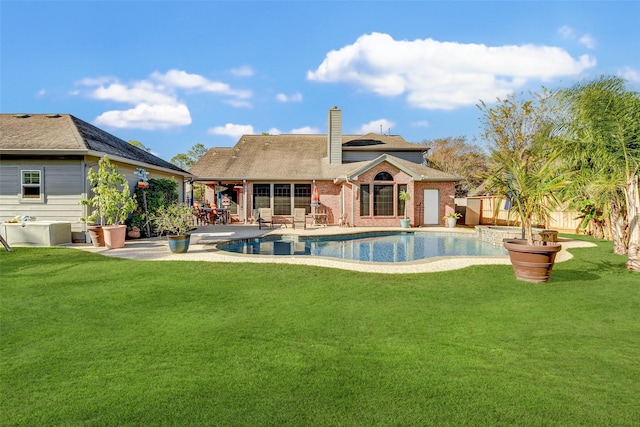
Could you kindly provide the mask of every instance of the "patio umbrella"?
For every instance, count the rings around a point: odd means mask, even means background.
[[[320,205],[320,199],[319,192],[317,186],[314,185],[313,192],[312,191],[311,205],[312,207],[316,207]]]

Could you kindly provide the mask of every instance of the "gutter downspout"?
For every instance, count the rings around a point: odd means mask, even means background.
[[[99,162],[93,162],[87,163],[84,157],[82,161],[83,177],[84,177],[83,184],[83,190],[85,199],[89,199],[88,195],[90,190],[87,178],[88,170],[93,166],[97,166]],[[86,205],[82,205],[82,216],[85,217],[89,214],[90,207]],[[82,228],[84,232],[88,231],[87,227],[87,223],[83,221],[83,226]]]
[[[334,178],[333,182],[337,185],[340,181],[341,185],[341,216],[346,217],[347,215],[345,207],[345,193],[344,195],[345,188],[345,184],[350,184],[352,189],[351,198],[351,215],[352,219],[350,227],[355,227],[355,224],[352,223],[355,222],[355,197],[354,188],[357,188],[354,183],[350,182],[348,176]]]
[[[349,181],[349,180],[348,176],[345,180],[347,184],[351,185],[352,190],[351,195],[351,214],[352,218],[351,227],[356,227],[355,223],[356,219],[355,214],[355,191],[356,193],[358,186],[354,183]]]
[[[243,197],[242,208],[242,219],[244,224],[246,224],[248,220],[249,219],[247,215],[248,209],[247,202],[248,204],[248,197],[247,192],[248,188],[247,186],[246,179],[243,179],[243,194],[242,199]]]

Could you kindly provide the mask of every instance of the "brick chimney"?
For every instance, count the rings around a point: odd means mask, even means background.
[[[329,164],[342,164],[342,111],[335,106],[330,109],[328,113],[327,154],[329,160]]]

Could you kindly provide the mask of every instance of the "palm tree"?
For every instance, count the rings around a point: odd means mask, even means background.
[[[558,155],[552,149],[551,121],[555,110],[550,93],[543,89],[542,93],[529,98],[512,94],[504,100],[499,100],[495,106],[489,108],[483,101],[479,107],[484,113],[484,139],[493,145],[489,162],[489,172],[487,176],[488,190],[511,201],[511,209],[518,215],[523,231],[523,236],[529,245],[533,245],[533,223],[547,223],[551,209],[558,204],[557,192],[567,184],[566,175],[560,172],[560,164],[557,159]]]
[[[565,107],[563,119],[559,126],[562,153],[582,175],[600,176],[603,181],[610,183],[617,183],[615,193],[619,191],[625,195],[623,199],[614,199],[610,211],[614,242],[617,252],[628,252],[627,269],[640,271],[640,203],[639,187],[640,155],[640,94],[627,89],[624,80],[618,77],[604,76],[592,81],[577,84],[558,93]],[[621,223],[629,229],[625,232],[621,225],[616,231],[616,225]]]
[[[557,158],[557,154],[546,152],[540,148],[538,144],[534,144],[531,148],[519,153],[504,153],[496,152],[491,156],[494,163],[489,176],[489,188],[497,193],[507,197],[511,203],[511,210],[515,211],[521,223],[523,230],[523,236],[529,245],[533,245],[533,226],[539,223],[546,224],[550,221],[550,213],[554,207],[560,204],[556,194],[567,184],[566,176],[561,172]]]

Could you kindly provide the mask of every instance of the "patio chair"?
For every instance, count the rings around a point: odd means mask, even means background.
[[[209,218],[207,213],[198,206],[195,206],[194,208],[196,212],[197,220],[196,219],[197,225],[208,225],[209,221]]]
[[[259,229],[261,229],[262,225],[265,224],[269,224],[271,229],[273,229],[273,217],[271,208],[260,208],[259,211],[259,215],[258,219]]]
[[[296,208],[294,209],[293,228],[295,228],[296,223],[302,223],[304,228],[306,229],[306,212],[305,208]]]
[[[347,220],[347,214],[343,214],[338,217],[338,226],[341,227],[349,227],[349,224]]]
[[[314,219],[314,225],[319,226],[327,226],[328,222],[329,211],[326,206],[322,205],[318,207],[317,207],[315,212]]]

